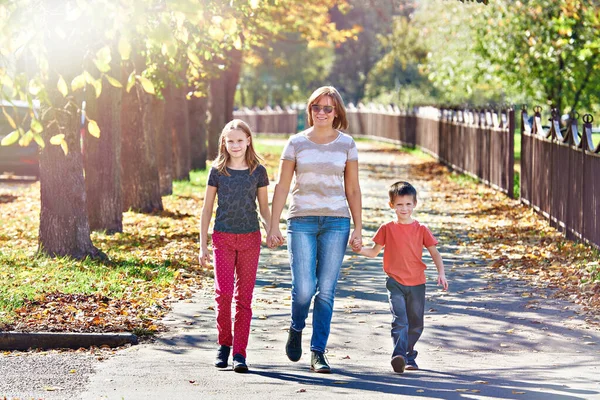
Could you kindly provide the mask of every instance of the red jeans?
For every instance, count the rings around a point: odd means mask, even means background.
[[[233,355],[240,354],[245,357],[249,334],[252,315],[251,304],[255,283],[261,243],[261,235],[260,231],[244,234],[237,234],[214,231],[212,237],[214,257],[215,293],[216,305],[216,316],[218,335],[218,344],[228,346],[233,346]],[[232,333],[232,300],[235,296],[236,307],[235,318],[233,329],[235,337]]]

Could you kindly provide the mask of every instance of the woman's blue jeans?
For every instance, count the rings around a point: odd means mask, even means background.
[[[311,342],[311,351],[325,352],[329,335],[336,287],[350,232],[350,219],[342,217],[312,216],[306,217],[295,217],[288,220],[287,236],[288,240],[288,248],[292,277],[292,297],[291,329],[302,331],[305,326],[305,321],[308,316],[311,301],[314,295],[313,324],[313,332]]]
[[[413,348],[423,332],[424,324],[425,284],[414,286],[406,286],[399,283],[389,276],[386,281],[386,286],[388,293],[390,308],[393,317],[391,333],[394,347],[392,357],[401,355],[410,360],[414,360],[416,354]]]

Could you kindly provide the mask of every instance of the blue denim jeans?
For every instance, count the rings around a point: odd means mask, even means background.
[[[307,217],[295,217],[288,220],[287,236],[288,242],[288,248],[292,277],[292,297],[291,329],[302,331],[305,326],[305,321],[308,316],[311,301],[314,295],[313,324],[313,331],[310,350],[323,352],[325,351],[330,331],[330,326],[333,310],[335,291],[341,267],[348,242],[350,230],[350,219],[341,217],[327,217],[309,216]]]
[[[401,355],[409,360],[414,360],[416,353],[413,348],[423,332],[424,324],[425,284],[414,286],[405,286],[399,283],[389,276],[386,281],[386,287],[388,291],[390,310],[393,316],[391,334],[393,341],[394,349],[391,357]]]

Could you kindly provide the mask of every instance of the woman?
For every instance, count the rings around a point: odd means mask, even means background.
[[[310,96],[307,107],[308,122],[311,128],[290,137],[281,156],[278,182],[275,189],[272,205],[271,227],[267,240],[270,247],[280,246],[284,240],[279,228],[279,220],[295,173],[295,182],[292,192],[292,201],[288,212],[287,229],[288,249],[292,275],[292,299],[291,324],[285,353],[291,361],[298,361],[302,355],[301,339],[311,302],[314,296],[313,331],[310,348],[311,352],[311,370],[322,373],[331,373],[325,353],[333,310],[335,290],[348,240],[359,249],[358,243],[362,244],[361,194],[358,176],[358,155],[356,145],[351,136],[337,130],[348,128],[344,103],[338,91],[329,85],[318,89]],[[350,216],[354,223],[354,229],[350,235]]]

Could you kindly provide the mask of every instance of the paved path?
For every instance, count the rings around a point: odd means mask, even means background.
[[[393,374],[389,363],[391,344],[389,329],[390,319],[380,258],[366,259],[348,252],[338,288],[328,356],[334,370],[332,375],[309,373],[309,352],[310,322],[305,330],[302,359],[297,363],[288,362],[284,351],[290,308],[290,276],[285,248],[263,251],[256,285],[253,326],[248,350],[249,374],[245,375],[211,366],[216,349],[212,290],[197,292],[192,301],[176,305],[166,322],[172,330],[154,343],[132,347],[101,363],[87,388],[84,399],[230,399],[323,398],[385,398],[397,395],[433,399],[535,399],[539,398],[576,399],[600,398],[600,336],[598,331],[590,328],[570,310],[571,305],[538,292],[536,296],[524,298],[520,294],[532,291],[523,283],[494,276],[486,267],[487,263],[456,254],[453,243],[444,243],[439,247],[445,259],[451,290],[446,295],[435,286],[435,269],[430,261],[425,333],[418,345],[420,371],[408,371],[402,375]],[[410,162],[417,162],[412,156],[368,151],[363,147],[361,177],[365,206],[366,236],[370,237],[380,222],[392,217],[385,209],[387,185],[394,180],[409,177]],[[421,198],[418,218],[431,226],[434,231],[464,230],[466,222],[458,216],[444,215],[427,207],[427,198],[436,192],[426,181],[417,181]]]
[[[284,351],[290,308],[290,275],[285,248],[263,251],[256,285],[252,330],[248,351],[249,374],[236,374],[231,369],[219,370],[212,366],[216,348],[212,287],[196,293],[190,301],[177,304],[164,322],[172,329],[154,342],[125,349],[95,364],[95,370],[82,390],[81,399],[226,399],[333,398],[378,399],[401,395],[408,398],[443,399],[600,399],[600,333],[574,313],[572,304],[550,298],[549,293],[533,290],[524,283],[497,276],[486,267],[487,263],[462,252],[457,254],[456,244],[445,240],[439,248],[445,260],[450,287],[448,294],[435,287],[435,269],[429,258],[425,332],[417,346],[421,370],[394,374],[389,363],[391,344],[389,329],[390,322],[381,259],[365,259],[348,252],[338,288],[328,354],[334,373],[323,375],[309,372],[310,316],[304,336],[302,358],[297,364],[288,361]],[[393,181],[411,176],[410,165],[421,162],[413,156],[369,151],[366,144],[359,142],[361,149],[361,181],[364,197],[365,237],[370,238],[381,222],[392,218],[391,211],[385,209],[387,186]],[[439,195],[429,182],[412,180],[421,191],[417,218],[430,226],[440,238],[466,231],[467,223],[460,215],[428,208],[428,198]],[[60,393],[45,393],[47,398],[63,398]],[[523,297],[524,292],[532,293],[534,297]]]

